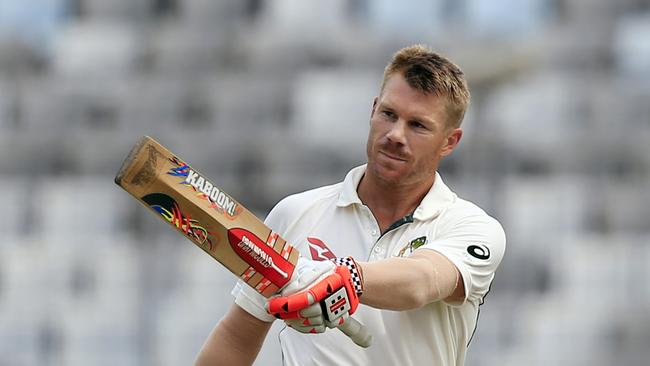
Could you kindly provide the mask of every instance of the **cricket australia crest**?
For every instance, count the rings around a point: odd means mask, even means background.
[[[427,243],[427,236],[422,236],[412,240],[399,251],[396,256],[399,257],[403,257],[410,254],[418,248]]]

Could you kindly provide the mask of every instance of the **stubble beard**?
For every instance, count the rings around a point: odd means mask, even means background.
[[[409,162],[400,163],[398,162],[380,162],[379,159],[389,159],[386,157],[379,157],[381,149],[379,149],[373,153],[373,156],[368,158],[370,178],[376,182],[376,184],[384,188],[393,189],[408,185],[409,177],[412,174],[409,174],[410,170],[406,169],[402,172],[399,171],[397,166],[390,166],[396,164],[409,164]]]
[[[393,189],[416,188],[422,184],[432,184],[435,177],[435,172],[438,166],[412,166],[413,160],[408,160],[402,164],[408,164],[402,172],[396,171],[398,167],[392,167],[382,162],[378,162],[380,151],[386,151],[393,156],[402,157],[403,155],[391,148],[385,149],[383,144],[379,144],[375,151],[369,148],[368,161],[368,170],[369,178],[379,186],[386,189]],[[401,164],[397,162],[390,163],[391,164]]]

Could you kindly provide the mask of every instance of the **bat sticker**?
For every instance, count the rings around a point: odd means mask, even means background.
[[[201,244],[208,243],[209,250],[213,250],[214,244],[207,229],[200,225],[197,220],[191,219],[189,215],[181,210],[177,202],[171,197],[162,193],[152,193],[142,197],[142,201],[146,202],[152,209],[160,214],[166,221],[170,223],[187,236]]]
[[[246,229],[238,228],[228,230],[228,239],[233,250],[259,273],[280,288],[287,284],[291,277],[294,267],[288,260],[283,257],[264,241]]]
[[[211,203],[211,207],[216,209],[220,212],[224,213],[229,218],[234,219],[241,211],[236,201],[194,170],[187,164],[175,157],[169,160],[177,166],[170,169],[167,174],[172,176],[184,178],[180,183],[189,186],[199,193],[202,198],[207,200]]]
[[[169,172],[166,173],[169,175],[179,177],[186,177],[190,168],[189,165],[188,165],[177,160],[171,160],[174,162],[179,165],[178,166],[178,167],[171,168]]]

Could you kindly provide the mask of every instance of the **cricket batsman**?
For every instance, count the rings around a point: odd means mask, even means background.
[[[349,171],[342,182],[290,196],[280,201],[267,216],[266,223],[300,251],[301,257],[289,284],[276,296],[267,298],[239,282],[232,291],[236,302],[210,334],[197,357],[196,365],[248,365],[253,364],[273,321],[283,321],[287,326],[279,333],[284,365],[415,365],[462,366],[477,323],[479,308],[488,292],[505,250],[505,235],[501,225],[478,206],[457,196],[445,183],[438,171],[440,161],[452,153],[464,134],[460,126],[471,99],[463,72],[453,63],[425,46],[415,45],[399,50],[386,67],[378,95],[371,103],[366,163]],[[359,346],[337,330],[350,317],[357,319],[373,336],[372,346],[365,348]],[[343,290],[349,300],[344,304],[331,295]]]

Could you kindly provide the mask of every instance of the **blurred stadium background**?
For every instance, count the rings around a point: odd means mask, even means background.
[[[425,42],[457,62],[467,73],[473,96],[462,145],[442,167],[443,177],[462,196],[476,202],[501,220],[508,234],[508,251],[481,313],[478,330],[470,347],[468,365],[647,365],[650,359],[650,120],[650,1],[644,0],[313,0],[0,0],[0,190],[4,204],[0,227],[0,365],[190,365],[207,334],[230,305],[233,279],[207,256],[166,227],[113,184],[112,179],[127,152],[141,134],[153,135],[262,217],[282,196],[341,180],[347,170],[363,161],[369,113],[386,62],[394,51],[408,44]],[[281,364],[276,337],[269,338],[257,365]]]

